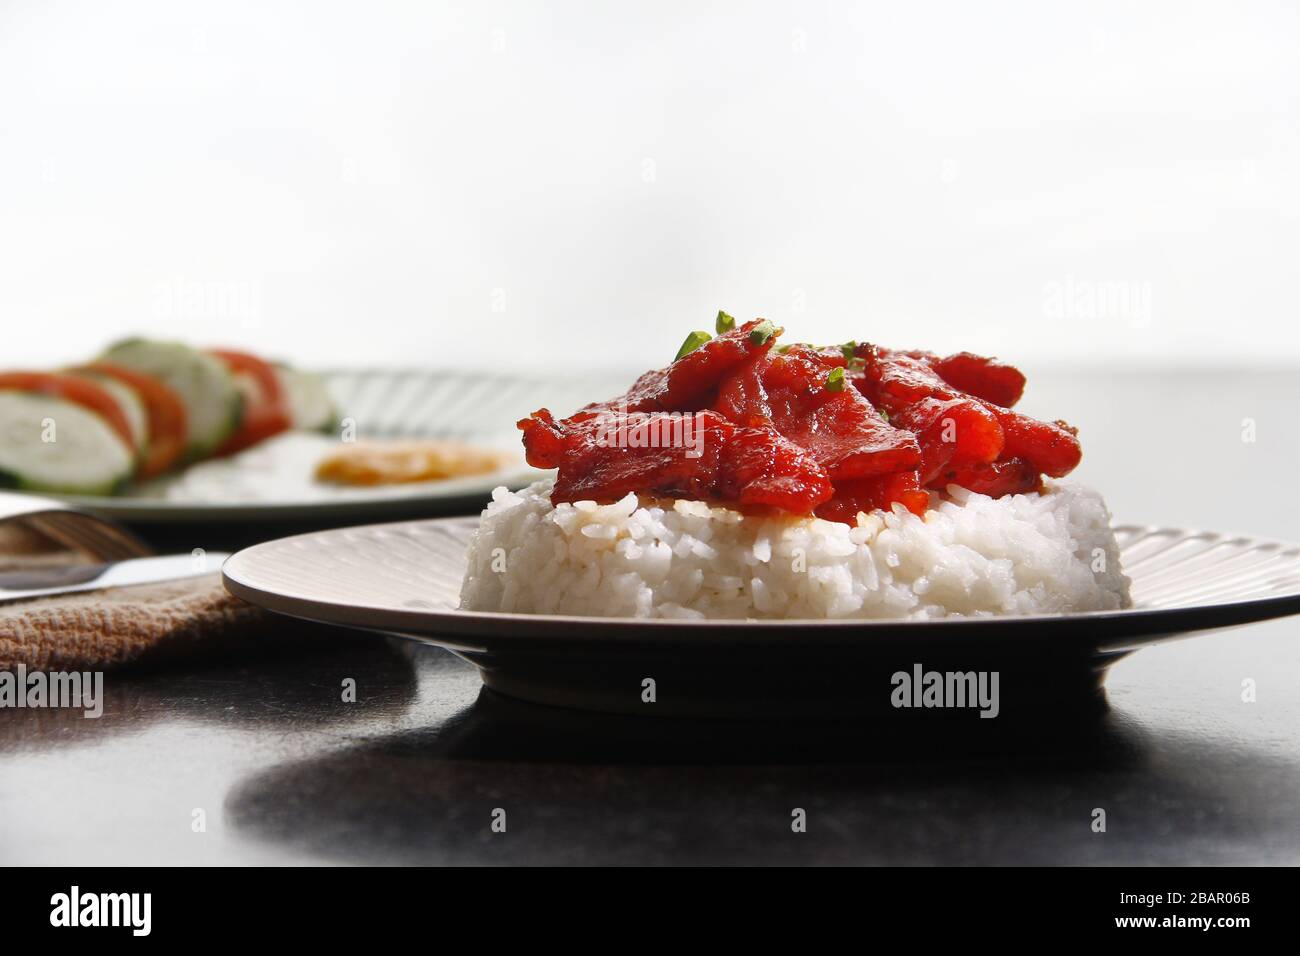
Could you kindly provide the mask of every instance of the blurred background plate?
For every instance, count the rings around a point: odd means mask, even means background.
[[[202,500],[172,497],[186,473],[131,488],[116,496],[58,496],[64,501],[131,524],[166,525],[216,524],[226,522],[287,522],[321,525],[390,518],[471,513],[480,509],[497,486],[521,487],[544,474],[525,465],[515,422],[543,405],[565,415],[596,397],[618,394],[623,388],[616,379],[577,376],[561,380],[516,375],[469,373],[458,370],[340,370],[322,372],[335,404],[335,425],[351,420],[358,440],[407,439],[448,439],[499,450],[515,457],[509,465],[486,475],[368,488],[327,488],[311,481],[312,460],[301,462],[302,486],[298,493],[273,492],[253,501],[233,487],[214,488],[212,497]]]

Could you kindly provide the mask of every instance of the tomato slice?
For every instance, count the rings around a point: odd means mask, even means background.
[[[168,470],[183,456],[187,443],[187,413],[183,400],[177,392],[160,380],[144,373],[108,362],[96,362],[83,367],[87,371],[94,372],[114,379],[135,390],[145,405],[149,431],[149,441],[144,460],[140,467],[138,477],[144,479],[154,477]]]
[[[89,380],[66,374],[24,371],[0,372],[0,388],[49,395],[80,405],[99,415],[134,453],[136,447],[128,418],[112,394],[101,386]]]
[[[251,354],[234,350],[214,349],[209,353],[223,361],[233,374],[243,376],[252,381],[255,387],[253,395],[247,396],[239,428],[214,452],[216,456],[230,455],[289,429],[293,425],[288,401],[278,374],[272,365]]]

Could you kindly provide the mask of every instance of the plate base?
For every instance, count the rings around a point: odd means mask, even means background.
[[[1028,721],[1030,732],[1059,733],[1061,715],[1103,704],[1105,670],[1125,653],[1185,635],[1300,613],[1300,546],[1214,533],[1136,526],[1116,527],[1123,566],[1133,581],[1134,608],[1113,611],[915,620],[665,620],[464,611],[458,607],[468,545],[479,519],[466,517],[339,529],[260,544],[230,557],[223,570],[226,587],[235,595],[274,611],[325,623],[407,636],[449,649],[480,667],[486,686],[501,694],[534,703],[628,715],[766,718],[867,716],[870,727],[902,731],[925,723],[943,729],[974,720],[976,728]],[[935,707],[914,687],[903,693],[893,675],[908,674],[996,673],[998,721],[978,718],[994,704]],[[898,694],[923,706],[894,707]]]
[[[1076,712],[1105,706],[1104,680],[1110,666],[1126,654],[1085,654],[1002,655],[986,653],[873,655],[838,661],[833,669],[785,651],[768,654],[695,654],[676,658],[642,652],[611,657],[586,653],[580,661],[561,655],[496,654],[457,650],[457,654],[478,666],[484,685],[501,694],[536,704],[648,717],[757,719],[868,718],[911,726],[919,722],[970,721],[985,713],[1002,721],[1032,721],[1064,707]]]

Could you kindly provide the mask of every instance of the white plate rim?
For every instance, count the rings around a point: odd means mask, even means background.
[[[1035,629],[1090,626],[1118,631],[1114,640],[1096,639],[1092,642],[1109,650],[1135,648],[1178,635],[1199,633],[1300,613],[1300,588],[1293,593],[1213,604],[1030,615],[1011,615],[923,620],[893,619],[715,619],[711,620],[607,617],[387,607],[289,596],[251,583],[241,569],[254,552],[309,538],[433,523],[469,526],[479,521],[476,515],[377,524],[310,532],[251,546],[231,556],[222,566],[222,581],[231,594],[275,612],[314,621],[425,639],[448,647],[483,645],[454,640],[459,637],[489,637],[493,644],[555,639],[555,632],[564,632],[563,642],[572,643],[695,634],[687,641],[699,641],[702,635],[727,641],[786,640],[795,634],[842,640],[859,639],[871,634],[923,632],[931,636],[982,632],[1027,635]],[[1150,525],[1116,524],[1115,531],[1136,534],[1173,534],[1300,551],[1300,545],[1261,536]]]

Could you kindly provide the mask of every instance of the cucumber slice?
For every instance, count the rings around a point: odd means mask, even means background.
[[[330,432],[336,427],[336,409],[325,382],[320,376],[283,365],[277,365],[276,370],[289,403],[292,427],[297,430]]]
[[[238,427],[241,407],[240,395],[233,377],[223,362],[212,356],[179,343],[163,342],[141,339],[128,339],[112,346],[104,353],[103,359],[153,376],[171,387],[181,396],[187,411],[187,457],[191,460],[207,456]]]
[[[148,447],[149,431],[148,413],[145,404],[134,389],[122,382],[105,375],[90,371],[76,370],[68,373],[88,379],[108,391],[122,409],[127,420],[138,455],[143,456]]]
[[[72,494],[111,495],[132,475],[136,464],[134,452],[103,418],[83,406],[53,396],[3,389],[0,393],[0,484],[32,491]]]

